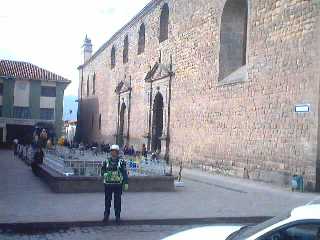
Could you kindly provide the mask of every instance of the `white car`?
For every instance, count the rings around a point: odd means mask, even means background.
[[[320,240],[320,204],[309,204],[293,209],[288,215],[273,218],[260,224],[253,226],[230,225],[226,226],[211,226],[192,229],[175,234],[164,239],[165,240],[240,240]]]

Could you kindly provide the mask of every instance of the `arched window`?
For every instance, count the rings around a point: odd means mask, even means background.
[[[87,96],[89,96],[89,77],[88,75],[87,82]]]
[[[93,88],[92,92],[94,96],[95,94],[95,83],[96,75],[94,72],[93,79],[93,83],[92,81]]]
[[[124,40],[123,56],[123,62],[124,64],[128,62],[128,50],[129,46],[128,35],[127,35]]]
[[[138,54],[140,54],[144,52],[145,48],[145,25],[143,24],[141,24],[139,31],[138,49]]]
[[[219,80],[223,79],[243,66],[246,65],[246,57],[247,35],[247,29],[248,9],[247,0],[227,0],[223,10],[221,21],[220,43],[219,66]]]
[[[116,50],[114,45],[111,50],[111,68],[114,68],[116,64]]]
[[[94,113],[92,113],[92,117],[91,121],[92,119],[91,123],[91,127],[93,130],[94,124]]]
[[[162,8],[161,14],[160,17],[160,29],[159,42],[160,42],[164,41],[168,39],[168,34],[169,16],[169,8],[167,4],[164,4]]]
[[[84,80],[83,79],[83,74],[81,77],[80,93],[80,98],[82,98],[83,94],[83,84]]]

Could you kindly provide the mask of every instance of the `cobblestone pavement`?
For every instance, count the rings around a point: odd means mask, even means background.
[[[72,228],[68,230],[61,230],[57,232],[37,234],[28,235],[22,234],[0,234],[0,239],[3,240],[69,240],[106,240],[104,239],[113,240],[122,240],[126,239],[135,240],[158,240],[178,232],[196,227],[198,226],[169,226],[143,225],[141,226],[122,226],[118,227],[114,226],[108,227],[101,227],[79,228]]]
[[[294,207],[307,203],[319,195],[310,193],[293,193],[288,190],[270,185],[236,178],[209,175],[200,171],[192,170],[184,170],[183,175],[185,183],[185,187],[169,193],[124,193],[123,198],[123,206],[122,219],[127,220],[137,220],[191,218],[236,217],[259,216],[273,216],[286,212]],[[46,184],[32,174],[31,169],[18,159],[13,159],[12,152],[0,150],[0,223],[59,222],[92,221],[98,221],[102,219],[104,203],[104,193],[82,194],[54,194]]]

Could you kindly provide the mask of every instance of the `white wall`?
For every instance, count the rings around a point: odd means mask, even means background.
[[[75,136],[76,128],[76,126],[74,125],[70,125],[66,127],[66,137],[69,142],[73,141]]]
[[[25,107],[29,107],[29,103],[30,87],[30,82],[28,81],[17,80],[19,81],[15,81],[14,92],[14,106]]]

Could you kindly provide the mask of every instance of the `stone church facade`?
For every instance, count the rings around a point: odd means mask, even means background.
[[[177,163],[181,161],[188,167],[200,167],[227,174],[279,183],[288,183],[292,174],[304,174],[306,187],[312,190],[320,189],[319,134],[319,71],[319,11],[320,7],[316,0],[190,0],[186,1],[172,0],[153,0],[129,22],[93,54],[91,42],[87,37],[84,46],[84,63],[78,68],[80,73],[79,102],[79,127],[82,140],[88,142],[92,141],[135,145],[138,149],[144,142],[149,150],[158,151],[170,162]]]

